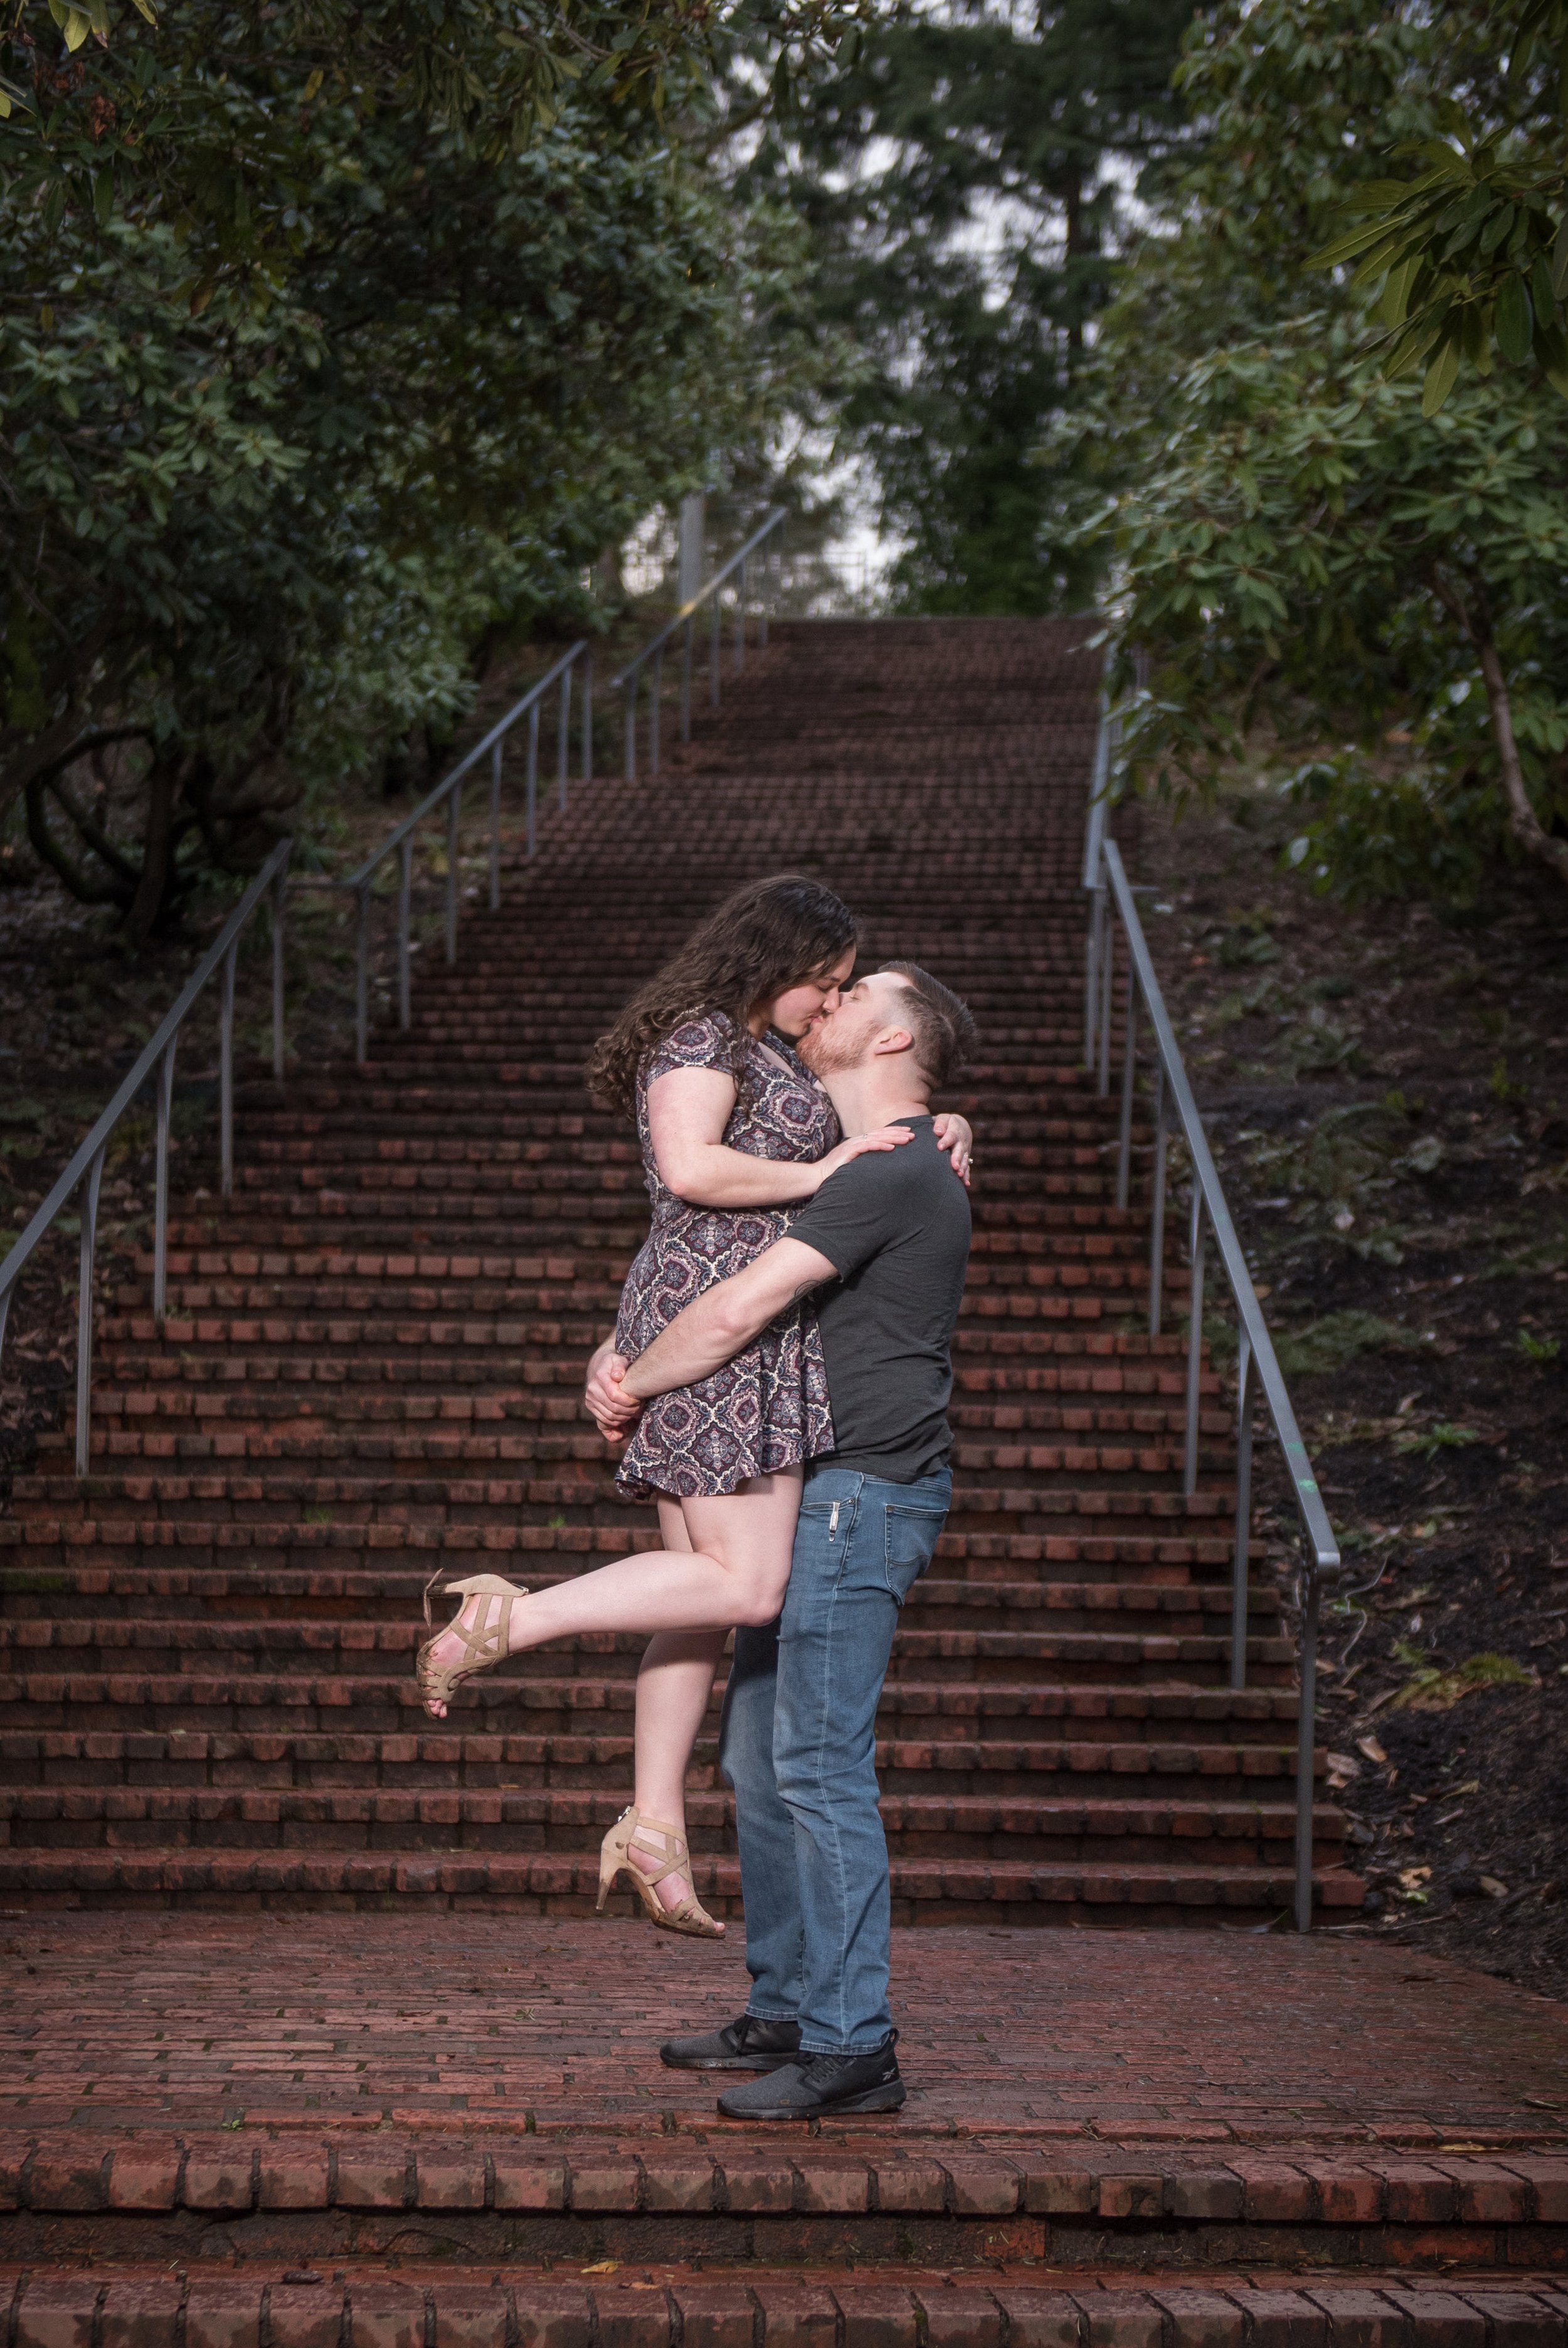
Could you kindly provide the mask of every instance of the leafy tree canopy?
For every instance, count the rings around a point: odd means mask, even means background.
[[[1489,376],[1495,361],[1537,367],[1561,394],[1568,391],[1568,0],[1465,0],[1445,13],[1446,86],[1428,136],[1398,144],[1387,155],[1393,175],[1367,179],[1346,208],[1353,220],[1317,258],[1320,267],[1357,262],[1355,284],[1377,289],[1377,314],[1390,377],[1424,365],[1427,411],[1440,407],[1466,363]]]
[[[900,0],[855,30],[847,57],[799,86],[795,104],[763,141],[745,181],[787,200],[811,233],[816,316],[856,351],[858,366],[837,383],[839,448],[871,459],[884,524],[907,542],[894,584],[906,605],[923,610],[1024,612],[1080,607],[1092,590],[1093,561],[1040,537],[1049,501],[1026,458],[1046,417],[1068,402],[1087,324],[1109,294],[1108,251],[1131,175],[1172,139],[1181,111],[1168,85],[1191,0],[1067,0],[1030,15],[1003,5],[923,9]]]
[[[1459,900],[1473,894],[1486,860],[1506,847],[1568,877],[1568,517],[1560,493],[1568,453],[1568,409],[1529,369],[1511,368],[1457,388],[1439,414],[1410,373],[1387,379],[1370,348],[1366,292],[1307,268],[1357,171],[1377,169],[1374,131],[1428,138],[1446,108],[1458,59],[1448,23],[1375,0],[1234,0],[1195,27],[1180,72],[1204,133],[1201,154],[1172,188],[1168,228],[1148,237],[1104,321],[1085,407],[1059,426],[1043,455],[1069,531],[1110,551],[1131,772],[1166,788],[1204,788],[1249,736],[1272,744],[1304,816],[1293,853],[1325,882],[1357,891],[1421,888]],[[1085,469],[1104,485],[1099,506],[1085,506]]]
[[[472,700],[476,649],[496,627],[583,609],[583,566],[655,504],[765,439],[785,394],[814,364],[803,339],[778,322],[799,273],[799,238],[763,204],[734,205],[658,114],[678,82],[698,105],[703,18],[687,7],[383,6],[344,12],[297,0],[243,10],[189,0],[150,27],[128,12],[108,37],[42,46],[32,23],[16,18],[5,64],[30,63],[0,143],[0,810],[24,798],[33,844],[79,894],[121,907],[138,931],[170,915],[204,863],[243,860],[305,788],[335,786],[415,721],[444,726]],[[142,837],[110,839],[78,768],[87,751],[129,742],[148,775]],[[812,36],[805,14],[775,26],[778,43]]]

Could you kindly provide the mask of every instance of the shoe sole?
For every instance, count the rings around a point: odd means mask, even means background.
[[[769,2056],[730,2057],[689,2060],[673,2057],[661,2051],[661,2062],[667,2067],[700,2072],[748,2072],[766,2074],[789,2065],[796,2060],[793,2053]]]
[[[900,2080],[846,2097],[831,2099],[804,2106],[794,2104],[770,2107],[751,2106],[739,2112],[727,2111],[722,2096],[717,2106],[724,2116],[754,2120],[809,2120],[822,2116],[884,2111],[901,2107],[907,2099],[907,2084]]]

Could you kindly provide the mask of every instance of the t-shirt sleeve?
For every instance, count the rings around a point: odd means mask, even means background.
[[[734,1026],[723,1013],[689,1018],[664,1037],[648,1058],[644,1075],[645,1085],[673,1070],[690,1067],[711,1067],[729,1076],[734,1070]]]
[[[901,1212],[899,1170],[886,1153],[868,1153],[839,1169],[789,1221],[788,1237],[811,1247],[829,1259],[841,1279],[848,1279],[905,1227]]]

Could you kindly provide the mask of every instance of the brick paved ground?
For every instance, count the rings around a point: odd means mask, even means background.
[[[728,2017],[745,1998],[739,1952],[682,1942],[635,1925],[459,1915],[240,1917],[163,1914],[11,1918],[3,1928],[7,1978],[0,1996],[0,2117],[10,2129],[219,2128],[488,2130],[651,2136],[712,2124],[712,2085],[662,2068],[653,2051],[662,2034]],[[1039,1933],[985,1929],[901,1932],[895,1954],[903,2058],[914,2089],[905,2115],[876,2129],[1017,2133],[1039,2141],[1220,2145],[1299,2141],[1560,2141],[1568,2112],[1568,2026],[1562,2008],[1486,1977],[1401,1952],[1326,1938],[1161,1933]]]

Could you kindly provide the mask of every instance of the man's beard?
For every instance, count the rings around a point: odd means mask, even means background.
[[[863,1038],[838,1015],[823,1019],[802,1037],[797,1046],[798,1056],[816,1076],[826,1076],[858,1064]]]

